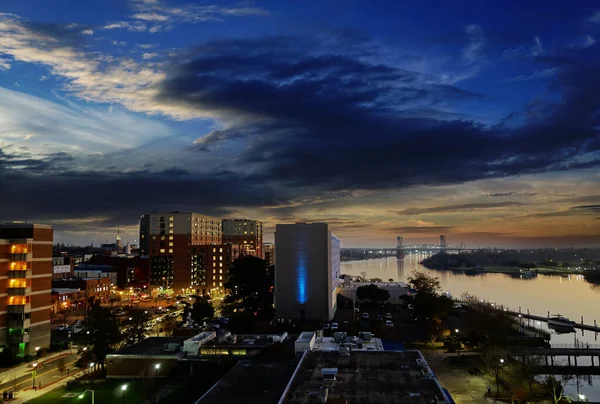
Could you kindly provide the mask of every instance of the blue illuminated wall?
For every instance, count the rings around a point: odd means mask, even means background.
[[[307,238],[305,232],[300,232],[297,235],[297,256],[296,269],[297,291],[297,301],[301,304],[306,303],[307,299],[307,286],[308,282],[307,275]]]

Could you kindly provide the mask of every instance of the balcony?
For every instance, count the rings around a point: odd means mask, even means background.
[[[31,294],[31,287],[9,287],[8,290],[8,296],[27,296]]]
[[[11,279],[30,279],[32,276],[32,271],[30,270],[9,270],[8,273],[8,278]]]
[[[22,262],[31,261],[32,259],[32,253],[9,253],[9,257],[8,255],[9,262]]]
[[[24,343],[28,343],[30,340],[30,336],[29,334],[21,333],[16,333],[12,334],[9,334],[9,343],[15,344]]]
[[[28,329],[30,328],[31,320],[28,318],[24,319],[9,319],[8,322],[8,326],[9,328],[22,329]]]
[[[8,313],[19,314],[30,313],[31,311],[31,304],[29,303],[17,304],[9,304],[7,307],[7,311]]]

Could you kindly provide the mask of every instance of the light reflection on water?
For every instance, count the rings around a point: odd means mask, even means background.
[[[520,308],[522,312],[545,316],[549,314],[560,314],[580,324],[583,316],[584,323],[593,325],[595,318],[600,323],[600,289],[586,282],[581,275],[561,276],[540,275],[532,279],[517,279],[504,274],[495,274],[469,275],[447,271],[434,271],[422,267],[419,263],[427,255],[409,255],[402,260],[391,258],[342,262],[340,273],[357,276],[366,271],[367,278],[379,278],[385,281],[391,280],[405,282],[414,270],[426,272],[439,278],[443,290],[448,291],[455,297],[459,297],[464,291],[489,301],[504,305],[516,311]],[[551,330],[551,344],[574,344],[576,340],[580,343],[600,344],[600,338],[596,333],[579,330],[575,333],[558,334]],[[579,393],[585,394],[590,401],[600,401],[600,379],[591,378],[593,386],[589,386],[587,380],[580,380]],[[566,389],[574,399],[577,394],[577,387],[573,385]],[[581,357],[577,361],[582,365],[591,365],[590,359]],[[536,324],[531,320],[529,324],[548,330],[546,323]],[[567,358],[557,358],[565,363]]]

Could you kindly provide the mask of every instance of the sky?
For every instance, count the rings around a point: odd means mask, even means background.
[[[275,224],[302,221],[327,221],[346,247],[395,246],[396,235],[404,236],[405,244],[435,242],[445,233],[450,245],[509,247],[600,246],[600,44],[600,1],[550,1],[391,0],[213,1],[153,0],[52,0],[3,0],[0,6],[0,221],[23,220],[54,224],[56,242],[80,245],[114,240],[118,228],[124,241],[136,242],[139,215],[146,212],[192,211],[224,218],[239,217],[263,220],[266,240],[271,240]]]

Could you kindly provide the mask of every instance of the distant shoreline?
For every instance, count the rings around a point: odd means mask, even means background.
[[[572,270],[560,268],[550,268],[546,267],[530,268],[526,269],[517,267],[500,266],[474,267],[460,267],[438,268],[432,268],[422,264],[426,268],[431,270],[446,271],[461,272],[477,274],[478,273],[496,273],[512,275],[534,276],[539,274],[546,275],[567,275],[578,274],[583,275],[586,271],[578,270]]]

